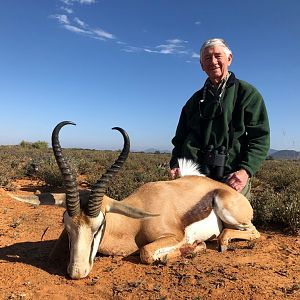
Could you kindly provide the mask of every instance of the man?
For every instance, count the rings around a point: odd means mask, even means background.
[[[180,173],[178,166],[177,159],[182,157],[194,160],[200,165],[201,171],[209,177],[226,183],[234,189],[243,193],[246,197],[250,196],[250,179],[261,166],[262,161],[266,158],[270,142],[270,133],[267,113],[263,99],[259,92],[253,86],[246,82],[238,79],[228,69],[232,61],[232,52],[223,39],[209,39],[202,46],[200,52],[200,62],[202,69],[208,76],[204,86],[189,99],[182,110],[175,136],[172,140],[174,146],[170,163],[171,173],[173,179]]]

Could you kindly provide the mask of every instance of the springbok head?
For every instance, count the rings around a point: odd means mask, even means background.
[[[88,199],[80,198],[79,192],[77,186],[76,179],[73,175],[68,163],[63,156],[62,150],[59,141],[59,133],[62,127],[68,124],[75,125],[75,123],[68,121],[63,121],[54,128],[52,135],[52,147],[57,163],[62,175],[66,191],[66,210],[63,216],[63,220],[68,237],[69,243],[69,256],[70,258],[67,270],[69,276],[73,279],[78,279],[86,277],[92,269],[93,263],[95,257],[102,237],[105,229],[105,214],[109,212],[119,213],[134,218],[145,218],[155,216],[155,215],[125,205],[110,198],[104,196],[108,183],[123,165],[129,153],[130,145],[128,134],[122,128],[116,127],[112,128],[121,132],[124,139],[124,144],[123,149],[117,159],[113,164],[92,187]]]

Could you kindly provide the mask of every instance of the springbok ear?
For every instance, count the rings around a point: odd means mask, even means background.
[[[65,193],[44,193],[36,195],[14,195],[10,193],[7,193],[9,197],[10,197],[18,201],[27,203],[35,205],[55,205],[65,207],[65,199],[66,197]]]
[[[54,247],[50,253],[49,258],[53,261],[59,261],[68,262],[69,260],[69,240],[68,235],[66,229],[63,229],[63,230],[55,244]]]
[[[142,219],[146,218],[159,216],[159,214],[152,213],[144,211],[140,209],[134,207],[128,206],[122,203],[112,199],[106,199],[105,207],[105,211],[107,212],[111,212],[121,214],[131,218]]]

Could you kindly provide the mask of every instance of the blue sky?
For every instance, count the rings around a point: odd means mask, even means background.
[[[231,68],[237,77],[253,84],[263,95],[269,114],[271,129],[271,147],[275,149],[292,149],[300,151],[300,133],[299,128],[300,102],[299,94],[300,12],[300,0],[209,1],[191,0],[154,0],[150,1],[136,0],[2,0],[0,6],[0,99],[1,107],[0,130],[0,145],[18,144],[23,140],[32,142],[41,140],[49,142],[53,127],[62,120],[72,120],[78,125],[65,127],[60,134],[62,147],[75,147],[105,149],[119,149],[122,145],[122,139],[118,133],[110,129],[115,126],[123,127],[129,133],[133,150],[142,150],[152,147],[163,150],[172,148],[171,140],[174,135],[181,109],[190,96],[203,85],[206,78],[199,65],[199,49],[204,40],[214,37],[223,37],[233,51],[233,61]]]

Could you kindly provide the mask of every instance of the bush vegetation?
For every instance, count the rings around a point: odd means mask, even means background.
[[[27,148],[31,149],[29,148],[42,149],[48,149],[48,143],[44,141],[39,141],[31,143],[23,140],[22,142],[21,140],[20,146],[23,148]]]
[[[299,233],[300,229],[300,161],[287,161],[267,160],[252,181],[252,194],[251,203],[254,209],[254,223],[259,226],[272,226],[276,225],[290,233]],[[0,146],[0,188],[12,189],[14,180],[22,179],[28,175],[28,168],[33,164],[37,167],[35,172],[29,175],[44,182],[50,190],[62,186],[62,179],[51,150],[42,142],[37,142],[39,146],[27,146],[27,141],[17,146]],[[112,181],[107,190],[109,196],[118,200],[125,198],[140,186],[146,182],[170,179],[168,167],[169,154],[130,153],[125,165]],[[115,151],[106,151],[71,149],[65,149],[64,152],[74,173],[77,177],[79,184],[83,182],[88,186],[92,185],[116,159],[120,152]]]

